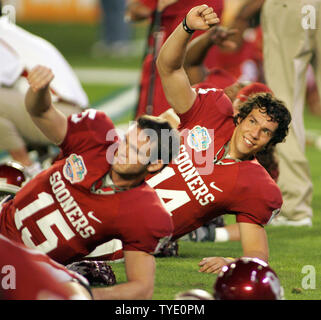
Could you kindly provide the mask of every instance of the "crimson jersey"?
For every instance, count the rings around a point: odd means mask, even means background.
[[[227,159],[223,160],[224,148],[231,138],[235,127],[233,120],[231,103],[222,90],[210,88],[196,88],[198,95],[192,108],[185,113],[180,115],[181,124],[180,129],[182,139],[179,156],[167,167],[160,173],[148,179],[147,183],[154,188],[165,206],[172,214],[174,225],[174,240],[203,225],[219,215],[226,214],[235,214],[237,222],[243,222],[263,225],[267,224],[273,215],[277,214],[282,203],[280,190],[266,171],[255,159],[238,162]]]
[[[244,40],[239,50],[231,52],[227,52],[216,46],[211,47],[211,56],[206,56],[205,65],[211,69],[221,69],[225,71],[234,76],[237,80],[242,81],[252,81],[250,82],[260,81],[261,77],[260,70],[263,61],[262,50],[262,46],[261,31],[259,26],[253,33],[255,33],[255,39]]]
[[[1,212],[0,221],[0,232],[10,238],[25,243],[28,247],[36,248],[45,253],[55,260],[62,263],[68,263],[89,254],[97,246],[114,238],[122,240],[124,250],[136,250],[154,253],[158,246],[160,239],[170,236],[173,228],[171,218],[161,204],[154,190],[144,183],[139,186],[129,190],[112,194],[97,194],[91,192],[91,188],[95,182],[100,181],[110,169],[111,157],[117,148],[116,142],[118,138],[111,120],[102,112],[91,109],[80,114],[69,117],[67,134],[61,146],[61,155],[51,167],[38,175],[24,186],[16,195],[14,199],[5,204]]]
[[[72,296],[62,284],[66,282],[75,280],[79,280],[89,286],[89,284],[87,280],[74,272],[69,271],[63,266],[53,261],[46,255],[32,249],[27,248],[21,244],[16,243],[1,235],[0,236],[0,270],[2,270],[2,284],[0,287],[0,299],[5,300],[27,300],[50,299],[84,299],[84,296]]]
[[[199,0],[179,0],[178,2],[165,8],[161,16],[161,28],[160,26],[162,40],[161,41],[162,45],[170,35],[181,22],[189,11],[191,9],[196,6],[204,4],[204,2]],[[140,92],[136,116],[137,117],[147,112],[146,108],[148,103],[148,93],[151,81],[151,75],[153,59],[153,56],[150,52],[146,54],[143,62],[140,86]],[[155,73],[154,91],[153,100],[153,115],[158,116],[170,107],[165,96],[159,75],[156,68]],[[224,0],[211,0],[206,2],[208,6],[213,7],[218,16],[221,17],[224,4]],[[157,0],[140,0],[143,4],[153,10],[155,10],[157,5]],[[212,60],[212,55],[214,48],[208,52],[205,64],[209,67],[211,66],[206,63]],[[148,40],[148,44],[149,48],[152,48],[154,39],[151,35]],[[200,35],[203,31],[196,31],[193,36],[194,38]]]

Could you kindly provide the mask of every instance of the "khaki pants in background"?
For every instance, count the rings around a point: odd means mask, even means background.
[[[25,96],[24,94],[14,88],[0,88],[0,150],[7,150],[5,151],[15,150],[23,147],[26,145],[36,145],[34,146],[48,145],[50,142],[34,124],[30,116],[26,110],[24,102]],[[79,107],[63,102],[54,103],[55,107],[65,114],[66,116],[84,111]]]
[[[305,134],[303,116],[303,111],[305,103],[306,83],[306,72],[310,62],[314,70],[319,93],[321,90],[321,0],[266,0],[262,10],[262,18],[264,58],[264,70],[267,83],[277,98],[285,102],[292,115],[292,122],[286,142],[277,145],[277,151],[279,159],[280,174],[278,183],[282,192],[284,201],[281,214],[290,220],[299,220],[313,216],[311,205],[313,189],[308,162],[305,155]],[[302,20],[311,11],[301,12],[307,4],[314,7],[316,14],[316,29],[303,29]],[[309,19],[309,23],[314,22]]]

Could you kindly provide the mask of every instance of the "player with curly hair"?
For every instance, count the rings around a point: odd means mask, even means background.
[[[268,261],[268,246],[267,237],[263,226],[269,223],[279,211],[282,204],[282,195],[277,185],[255,158],[256,154],[261,151],[268,145],[273,145],[284,140],[291,120],[290,114],[282,102],[268,93],[253,95],[241,109],[240,114],[234,119],[230,101],[221,89],[195,87],[191,86],[184,68],[184,59],[188,42],[195,30],[207,30],[219,21],[213,9],[205,5],[195,7],[189,11],[184,20],[175,30],[162,47],[157,61],[157,65],[167,100],[180,118],[180,129],[182,141],[179,155],[170,166],[160,174],[152,177],[147,181],[163,200],[165,206],[172,214],[174,225],[173,239],[177,239],[197,228],[221,214],[234,214],[240,230],[241,242],[244,256],[253,257]],[[200,263],[200,272],[218,272],[222,267],[230,262],[230,258],[218,257],[204,258]]]

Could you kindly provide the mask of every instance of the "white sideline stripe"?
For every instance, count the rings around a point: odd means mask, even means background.
[[[120,69],[94,68],[73,68],[73,69],[80,81],[80,82],[90,84],[122,84],[127,85],[138,84],[140,79],[140,70]]]
[[[106,113],[113,121],[125,113],[134,108],[138,98],[138,89],[136,86],[131,88],[111,99],[108,99],[107,101],[100,104],[96,106],[96,108]]]

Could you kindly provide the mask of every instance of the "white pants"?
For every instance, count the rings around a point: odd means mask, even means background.
[[[19,90],[15,88],[8,88],[0,87],[0,150],[4,150],[7,151],[20,149],[26,145],[33,145],[37,146],[42,145],[48,145],[50,142],[36,126],[33,122],[30,116],[26,110],[24,101],[25,95]],[[83,111],[80,107],[63,102],[54,103],[55,107],[61,111],[67,116]]]
[[[285,143],[278,144],[276,149],[278,154],[279,160],[280,175],[278,181],[284,200],[281,214],[291,220],[298,220],[312,216],[311,202],[313,190],[308,162],[305,155],[305,135],[303,113],[306,91],[306,74],[309,62],[314,69],[319,92],[321,88],[321,0],[266,0],[262,10],[263,45],[264,51],[264,71],[267,84],[272,90],[277,98],[285,102],[292,115],[292,123]],[[316,13],[316,29],[303,29],[302,22],[306,15],[303,10],[306,5],[312,5]]]

